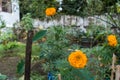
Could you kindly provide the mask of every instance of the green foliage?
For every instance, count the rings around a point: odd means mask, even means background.
[[[3,57],[8,56],[12,56],[21,55],[22,52],[22,54],[25,53],[21,51],[25,50],[23,48],[25,47],[22,47],[20,51],[19,49],[18,51],[18,47],[20,49],[20,46],[16,41],[12,41],[14,42],[9,42],[5,44],[0,44],[0,58]],[[20,53],[19,54],[19,52],[20,52]]]
[[[5,21],[1,19],[1,16],[0,19],[0,24],[1,22],[0,29],[7,27],[6,26]]]
[[[83,16],[99,15],[106,13],[116,13],[116,3],[120,2],[117,0],[108,0],[110,1],[106,0],[63,0],[62,4],[61,5],[62,9],[63,9],[60,13],[66,14],[69,15],[75,15],[85,17]],[[38,1],[30,0],[31,1],[27,0],[20,0],[20,9],[21,13],[20,11],[21,16],[25,15],[27,13],[31,13],[32,17],[35,18],[44,19],[45,17],[45,9],[48,7],[54,7],[59,8],[60,6],[60,4],[56,1],[58,0],[50,0],[52,1],[46,0],[36,0]]]
[[[21,75],[23,75],[24,71],[24,69],[25,61],[23,59],[18,63],[17,68],[17,73]]]
[[[23,27],[23,29],[28,30],[26,31],[31,30],[33,29],[33,21],[31,17],[31,14],[28,13],[22,17],[21,23],[21,27]]]
[[[37,41],[38,40],[44,36],[46,34],[47,30],[39,30],[41,31],[37,32],[33,38],[33,41]]]
[[[80,29],[79,29],[75,27],[70,27],[69,31],[66,33],[69,33],[68,37],[70,41],[70,43],[79,45],[82,49],[83,46],[84,48],[87,47],[92,47],[98,45],[102,45],[106,40],[106,35],[110,34],[111,33],[113,32],[110,30],[110,27],[106,27],[102,25],[90,24],[86,29],[86,31],[85,32]]]
[[[34,18],[44,19],[45,17],[45,9],[48,7],[54,7],[58,5],[57,1],[55,0],[49,0],[51,1],[45,0],[29,0],[31,1],[27,0],[20,0],[20,10],[21,12],[20,13],[23,18],[23,14],[24,15],[27,13],[31,13],[31,16]]]
[[[99,57],[101,62],[106,65],[106,66],[111,64],[112,60],[112,56],[114,52],[113,48],[112,51],[110,47],[96,47],[97,49],[96,48],[97,52],[96,50],[96,55],[98,55],[98,57]],[[98,50],[98,48],[99,48],[99,49]]]
[[[7,78],[7,76],[5,75],[0,74],[0,80],[6,80]]]
[[[32,57],[34,56],[38,56],[39,51],[40,53],[40,59],[46,61],[42,64],[44,69],[47,73],[49,71],[53,73],[55,77],[56,80],[57,78],[57,74],[59,74],[59,72],[62,76],[62,80],[81,80],[79,79],[86,80],[104,80],[106,75],[110,75],[109,74],[105,72],[110,71],[109,67],[111,62],[111,59],[112,55],[111,55],[114,51],[112,51],[113,49],[109,47],[104,44],[98,45],[94,47],[88,48],[81,48],[79,44],[70,44],[70,41],[67,36],[72,34],[70,27],[56,26],[48,28],[47,32],[43,30],[44,34],[45,33],[47,34],[43,37],[47,38],[45,42],[40,42],[40,48],[39,50],[39,46],[33,45],[33,52]],[[87,66],[83,69],[78,69],[72,68],[69,64],[67,60],[67,58],[71,51],[75,50],[76,49],[81,49],[85,54],[86,52],[87,58],[88,56],[88,61]],[[95,40],[102,39],[100,38],[105,39],[105,38],[109,33],[104,28],[99,26],[99,28],[95,26],[93,28],[93,26],[91,27],[87,27],[89,28],[88,33],[91,33],[86,36],[84,34],[84,37],[89,37],[94,36],[95,38]],[[21,55],[21,52],[24,56],[25,50],[25,44],[14,42],[10,42],[12,43],[5,44],[8,45],[8,49],[13,50],[12,54],[13,53]],[[18,68],[17,67],[18,71],[16,71],[22,73],[23,69],[24,61],[20,61]],[[36,74],[31,76],[31,79],[35,80],[37,79],[44,80],[44,77],[40,75],[40,76]],[[5,50],[3,46],[5,45],[0,45],[0,52],[3,50]],[[35,34],[37,35],[36,40],[38,39],[40,38],[37,38],[41,36],[41,32],[40,30],[39,34]],[[118,51],[119,54],[119,48],[120,46],[118,45],[116,50],[115,51]],[[100,35],[100,37],[96,37],[99,35]],[[83,35],[80,36],[83,37]],[[105,36],[104,37],[104,38],[101,37]],[[102,64],[103,66],[100,65]],[[104,42],[106,43],[106,41]],[[43,33],[42,34],[43,36]],[[108,48],[105,48],[106,47]]]
[[[15,37],[13,34],[12,30],[10,28],[6,28],[5,29],[6,25],[5,21],[1,19],[1,16],[0,18],[0,24],[1,22],[0,29],[0,35],[1,39],[0,37],[0,43],[5,44],[14,39]],[[3,45],[0,46],[3,47]]]
[[[42,76],[36,73],[32,73],[31,75],[31,79],[29,80],[46,80],[45,76]]]
[[[108,35],[112,33],[109,28],[110,27],[106,28],[103,26],[90,25],[87,29],[87,32],[83,34],[79,35],[80,34],[78,30],[78,34],[76,34],[72,33],[71,27],[68,27],[56,26],[49,28],[47,33],[45,37],[47,39],[46,42],[40,43],[41,49],[40,57],[41,59],[45,59],[46,62],[43,65],[46,71],[51,71],[55,76],[60,73],[62,75],[62,79],[65,80],[78,80],[82,78],[82,80],[100,80],[109,79],[110,77],[110,71],[111,69],[109,68],[111,64],[112,58],[112,54],[115,52],[119,53],[119,45],[115,48],[117,49],[112,48],[107,45],[107,40],[106,40]],[[85,54],[86,52],[87,58],[88,56],[88,61],[87,66],[83,69],[78,69],[72,68],[69,64],[67,60],[67,58],[71,51],[75,50],[76,49],[81,49]],[[69,35],[70,35],[77,37],[77,36],[80,38],[85,37],[89,38],[90,37],[94,38],[92,39],[97,42],[96,46],[88,48],[81,48],[80,44],[70,44],[70,42],[68,36]],[[75,32],[74,29],[73,32]],[[85,76],[86,74],[87,76],[87,77]],[[73,39],[72,36],[71,38]]]
[[[106,34],[105,39],[105,41],[100,45],[95,46],[97,47],[93,47],[93,53],[98,57],[98,61],[99,59],[101,63],[105,66],[110,66],[111,65],[113,53],[116,54],[117,58],[119,58],[120,57],[119,52],[120,52],[119,48],[120,48],[119,42],[120,40],[118,36],[117,37],[118,44],[116,45],[118,46],[112,47],[108,45],[107,36],[109,34]],[[119,64],[118,62],[117,64]],[[104,36],[104,35],[103,34],[103,36]]]
[[[15,34],[14,36],[13,32],[11,28],[5,28],[1,30],[0,36],[1,38],[0,39],[0,43],[5,44],[6,44],[11,41],[14,41],[15,39]]]
[[[83,12],[85,16],[97,15],[96,14],[98,15],[103,14],[103,2],[100,0],[86,0],[86,5],[87,3],[86,7],[85,7]]]
[[[92,65],[94,67],[89,67],[89,66],[83,69],[78,69],[72,68],[67,60],[67,58],[71,51],[76,50],[74,49],[78,49],[81,47],[78,45],[79,46],[75,45],[70,45],[68,38],[66,37],[69,33],[69,31],[68,27],[58,26],[52,26],[54,27],[50,27],[47,32],[46,36],[45,36],[47,40],[45,41],[47,42],[41,43],[40,44],[41,48],[40,55],[40,59],[45,59],[45,61],[47,62],[43,63],[43,67],[46,71],[46,72],[50,71],[51,72],[55,75],[55,77],[60,73],[62,77],[62,80],[81,80],[79,79],[86,80],[94,80],[95,77],[92,76],[97,76],[97,74],[92,74],[90,73],[94,70],[90,70],[95,68],[97,71],[97,68],[100,66],[95,67]],[[88,53],[88,51],[85,52]],[[89,54],[91,53],[90,51]],[[90,62],[89,64],[91,64]],[[95,60],[94,61],[95,63]]]
[[[5,52],[4,51],[4,45],[2,43],[0,46],[0,58],[4,55],[2,54],[1,53]]]
[[[8,42],[8,43],[4,45],[4,49],[6,50],[10,50],[16,47],[18,47],[18,45],[16,41],[12,42]]]
[[[54,27],[50,27],[47,32],[45,38],[48,40],[44,41],[46,42],[40,43],[41,52],[40,50],[40,59],[45,59],[46,61],[47,66],[48,66],[46,71],[54,71],[53,68],[54,66],[55,68],[55,63],[58,59],[62,59],[66,57],[67,57],[68,53],[65,52],[69,52],[67,50],[69,46],[69,42],[66,37],[67,30],[65,30],[67,29],[61,26],[52,26]]]
[[[101,26],[93,24],[92,24],[88,26],[86,30],[86,34],[85,32],[84,37],[91,38],[93,38],[93,43],[100,44],[100,45],[106,41],[106,36],[111,33],[113,32],[111,30],[110,32],[110,27]]]
[[[120,23],[119,14],[109,13],[106,15],[107,20],[108,19],[107,23],[110,24],[112,32],[115,34],[119,35],[120,33]]]
[[[109,12],[113,11],[116,12],[116,7],[115,6],[118,1],[119,3],[119,0],[101,0],[103,3],[103,11],[106,12],[104,11]],[[110,7],[114,6],[113,7],[113,8]],[[111,11],[111,9],[112,9],[112,10]]]
[[[63,0],[62,9],[63,7],[62,13],[64,13],[70,15],[83,15],[83,11],[86,6],[87,5],[85,0]]]
[[[82,80],[80,79],[85,80],[94,80],[94,78],[92,74],[90,74],[90,70],[89,72],[87,68],[81,69],[76,69],[70,66],[67,60],[67,57],[63,59],[57,59],[54,65],[55,65],[55,67],[59,70],[58,73],[60,73],[62,77],[62,80],[74,80],[72,79],[77,80]]]
[[[108,56],[109,53],[104,53],[106,54],[102,53],[102,47],[100,46],[94,46],[96,47],[88,48],[82,48],[82,51],[85,53],[87,53],[88,61],[86,68],[86,70],[90,71],[91,75],[94,76],[94,80],[103,80],[107,78],[110,78],[110,67],[111,61],[110,63],[111,60],[111,56]],[[106,58],[103,59],[104,56],[100,57],[100,55],[106,55]],[[110,60],[108,61],[107,61],[109,57]]]
[[[46,36],[45,36],[47,40],[45,43],[42,43],[40,44],[41,48],[41,52],[40,56],[46,58],[49,62],[49,60],[52,61],[56,60],[58,57],[61,58],[64,56],[66,55],[64,55],[67,49],[68,45],[69,44],[67,39],[66,38],[66,29],[64,27],[60,26],[53,26],[55,27],[50,27],[52,28],[48,29]]]
[[[106,13],[116,13],[116,7],[115,7],[117,2],[119,1],[117,0],[108,0],[110,1],[106,0],[63,0],[63,2],[62,6],[63,10],[62,13],[70,15],[76,15],[84,17],[84,16],[99,15]]]
[[[5,45],[4,44],[0,44],[0,57],[7,56],[19,56],[23,58],[25,55],[25,46],[26,48],[25,44],[20,42],[14,41],[15,42],[10,42]],[[32,58],[39,56],[40,48],[38,45],[33,44],[32,49]]]
[[[86,4],[87,4],[85,8],[84,9],[83,13],[87,16],[89,16],[94,15],[92,16],[96,15],[100,15],[106,13],[116,13],[116,7],[115,7],[117,2],[119,1],[116,0],[86,0]]]

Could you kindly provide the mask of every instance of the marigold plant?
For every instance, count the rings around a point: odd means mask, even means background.
[[[120,13],[120,5],[117,5],[116,8],[117,8],[117,12]]]
[[[111,34],[112,35],[110,35],[107,37],[108,43],[110,46],[115,47],[116,46],[118,42],[117,41],[116,36]]]
[[[85,67],[87,63],[87,59],[86,54],[85,55],[82,51],[78,50],[74,52],[73,52],[68,56],[68,60],[71,66],[75,67],[76,68],[84,68]]]
[[[47,16],[52,16],[56,14],[56,8],[52,7],[48,8],[47,8],[45,12]]]

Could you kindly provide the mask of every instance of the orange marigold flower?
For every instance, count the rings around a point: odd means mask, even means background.
[[[56,14],[56,8],[52,7],[51,8],[47,8],[45,12],[47,16],[52,16]]]
[[[86,54],[85,54],[81,51],[80,50],[76,50],[76,51],[71,53],[68,57],[68,62],[69,60],[70,65],[76,68],[84,68],[85,67],[87,63],[87,59]]]
[[[117,44],[118,43],[115,35],[110,35],[107,37],[108,43],[109,45],[113,47],[115,47]]]

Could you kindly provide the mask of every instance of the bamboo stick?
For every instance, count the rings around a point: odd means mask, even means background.
[[[114,76],[115,68],[116,56],[113,52],[112,63],[112,68],[111,75],[111,79],[109,80],[114,80]]]
[[[58,80],[61,80],[61,74],[58,74]]]
[[[117,65],[116,68],[115,76],[115,80],[120,80],[120,65]]]

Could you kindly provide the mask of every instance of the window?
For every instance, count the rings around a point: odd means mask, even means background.
[[[11,13],[12,11],[12,7],[11,0],[0,0],[0,11],[7,12]]]

